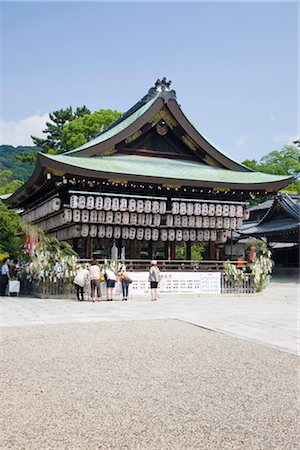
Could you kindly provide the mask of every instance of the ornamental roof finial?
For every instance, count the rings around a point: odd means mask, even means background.
[[[172,82],[171,80],[167,81],[166,77],[163,77],[162,80],[158,79],[157,80],[155,83],[154,87],[151,87],[148,92],[148,95],[150,98],[155,96],[158,93],[165,93],[165,92],[169,94],[169,97],[172,97],[176,99],[176,93],[175,91],[170,89],[170,86]]]

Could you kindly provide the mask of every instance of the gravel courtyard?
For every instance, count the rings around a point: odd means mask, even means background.
[[[9,327],[1,328],[1,412],[0,449],[127,449],[154,450],[173,449],[234,450],[291,450],[299,448],[300,428],[297,422],[297,356],[252,342],[206,330],[194,325],[176,320],[140,320],[134,321],[86,323]]]

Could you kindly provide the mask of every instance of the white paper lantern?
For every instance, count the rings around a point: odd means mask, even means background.
[[[144,201],[140,199],[138,199],[136,203],[136,209],[137,213],[143,213],[144,211]]]
[[[87,210],[83,210],[82,213],[82,219],[81,219],[83,223],[85,223],[89,222],[89,211]]]
[[[159,213],[161,214],[165,214],[166,212],[166,203],[165,201],[161,201],[160,204]]]
[[[223,205],[222,214],[225,218],[226,217],[229,215],[229,205]]]
[[[123,212],[127,210],[127,199],[123,198],[120,199],[119,207],[120,211],[122,211]]]
[[[174,226],[177,227],[181,227],[181,217],[182,216],[176,215],[174,217]]]
[[[241,229],[243,225],[243,219],[242,218],[238,218],[237,221],[237,229]]]
[[[112,201],[110,197],[105,197],[104,200],[103,208],[105,211],[109,211],[111,209],[111,205]]]
[[[181,223],[182,227],[187,227],[188,225],[188,217],[186,216],[182,216],[181,219]]]
[[[86,200],[86,208],[90,210],[94,208],[95,200],[93,196],[88,196]]]
[[[206,230],[208,229],[204,230],[204,241],[209,241],[210,237],[210,230]]]
[[[227,233],[223,231],[219,232],[218,231],[217,240],[220,243],[225,243],[227,240]]]
[[[135,199],[129,199],[128,204],[128,210],[131,212],[135,212],[136,210],[136,203]]]
[[[209,222],[210,222],[209,225],[210,228],[215,228],[216,226],[216,218],[214,217],[210,217]]]
[[[199,203],[195,203],[194,206],[194,215],[197,216],[201,215],[201,204]]]
[[[170,241],[174,241],[175,239],[175,231],[174,229],[170,229],[169,231],[168,229],[168,240]]]
[[[118,211],[119,209],[119,198],[114,197],[113,199],[112,197],[112,201],[111,206],[112,211]]]
[[[137,213],[131,213],[130,216],[130,224],[135,225],[138,223],[138,217]]]
[[[179,214],[179,203],[177,202],[172,202],[171,209],[172,214]]]
[[[144,232],[144,238],[146,241],[150,241],[151,240],[151,236],[152,236],[151,230],[150,228],[146,228]]]
[[[229,229],[230,227],[230,219],[227,217],[226,216],[223,220],[223,226],[225,229]]]
[[[81,220],[81,211],[77,209],[76,208],[73,212],[73,221],[76,222],[80,222]]]
[[[115,214],[111,211],[108,211],[106,214],[106,223],[110,224],[113,223],[114,215]]]
[[[208,215],[210,216],[214,216],[215,214],[215,205],[213,204],[209,204],[208,211]]]
[[[136,232],[136,239],[139,240],[143,240],[144,236],[144,229],[142,228],[138,228]]]
[[[80,209],[84,209],[86,206],[86,200],[85,196],[80,195],[78,199],[78,208]]]
[[[202,216],[207,216],[208,214],[208,205],[207,203],[203,203],[202,206],[201,210]]]
[[[78,208],[78,204],[79,204],[78,200],[78,196],[74,195],[71,195],[70,200],[70,205],[72,209],[74,209]]]
[[[114,228],[114,232],[113,235],[114,239],[120,239],[121,235],[121,228],[118,226]]]
[[[190,216],[188,219],[188,225],[190,228],[194,228],[196,225],[196,220],[195,216]]]
[[[123,227],[122,230],[122,239],[127,240],[129,237],[129,231],[128,227]]]
[[[223,209],[221,204],[217,204],[215,207],[215,215],[219,217],[222,216],[222,211]]]
[[[188,242],[190,237],[189,234],[189,230],[183,230],[183,241],[187,242],[187,240]]]
[[[176,241],[180,242],[180,240],[181,242],[183,237],[182,235],[182,231],[183,230],[180,229],[176,230]]]
[[[202,227],[205,228],[209,228],[210,222],[209,217],[203,217],[202,220]]]
[[[159,213],[160,205],[158,201],[154,200],[152,203],[152,213],[157,214]]]
[[[105,226],[102,225],[98,227],[98,237],[102,239],[105,237]]]
[[[52,205],[51,203],[52,209],[52,211],[58,211],[60,208],[61,204],[61,200],[58,198],[56,198],[52,200]]]
[[[144,212],[146,213],[150,213],[152,208],[152,205],[150,200],[145,200],[144,203]]]
[[[244,214],[244,220],[248,220],[250,216],[250,212],[249,209],[245,209]]]
[[[229,217],[235,217],[236,213],[236,209],[235,205],[230,205],[229,210]]]
[[[168,231],[166,229],[162,229],[164,230],[161,230],[161,240],[165,242],[166,241],[168,240]]]
[[[98,212],[95,210],[91,211],[90,212],[90,222],[95,223],[99,222],[98,221]]]
[[[221,217],[217,217],[216,220],[216,228],[221,229],[223,226],[223,218]]]
[[[91,225],[90,228],[90,233],[89,231],[90,237],[96,237],[97,235],[97,225]]]
[[[152,225],[152,221],[153,217],[152,214],[148,213],[150,214],[145,214],[145,223],[147,226]]]
[[[217,240],[217,231],[214,229],[213,228],[210,232],[210,240],[214,242]]]
[[[203,242],[204,238],[204,231],[202,230],[198,230],[197,233],[197,239],[199,242]]]
[[[153,217],[153,225],[157,227],[159,227],[161,222],[161,218],[159,214],[154,214]]]
[[[88,237],[89,233],[89,226],[87,225],[82,225],[81,230],[81,236],[84,237]]]
[[[138,214],[138,225],[145,225],[145,215],[143,212],[142,214]]]
[[[126,225],[129,224],[130,216],[128,212],[123,212],[122,215],[122,223]]]
[[[196,241],[197,235],[196,236],[196,231],[194,230],[190,230],[190,240],[192,241]]]
[[[189,216],[193,215],[194,211],[194,204],[190,202],[188,202],[186,208],[186,214]]]
[[[230,228],[232,229],[236,229],[237,221],[235,217],[233,218],[231,218],[230,221]]]
[[[111,239],[113,236],[113,227],[111,226],[106,226],[105,234],[106,238]]]
[[[122,222],[122,212],[118,211],[114,213],[114,222],[117,224],[121,224]]]
[[[159,230],[157,229],[152,229],[152,239],[153,241],[157,241],[159,238]]]
[[[100,210],[103,209],[103,198],[101,196],[97,196],[95,200],[95,206],[96,210]]]
[[[180,215],[186,215],[187,211],[187,206],[185,202],[181,202],[180,204],[179,211]]]
[[[243,210],[243,206],[241,205],[237,205],[236,208],[236,217],[241,218],[243,218],[244,213]]]
[[[103,211],[99,211],[98,214],[98,222],[101,223],[105,223],[106,221],[106,213]]]
[[[67,223],[72,222],[73,217],[73,213],[71,209],[65,209],[64,214],[64,222]]]
[[[166,217],[166,224],[168,227],[172,227],[173,225],[173,215],[169,214],[167,214]]]
[[[130,227],[129,230],[129,238],[130,240],[134,240],[136,236],[136,229],[134,227]]]
[[[202,226],[202,218],[201,216],[197,216],[196,219],[195,224],[196,228],[201,228]]]

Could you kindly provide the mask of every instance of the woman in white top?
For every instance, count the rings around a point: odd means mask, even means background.
[[[150,282],[151,296],[151,300],[153,301],[157,301],[158,296],[157,292],[158,284],[160,280],[160,271],[158,267],[157,266],[157,261],[152,259],[151,264],[151,268],[150,266],[148,281]]]
[[[113,301],[113,292],[115,287],[116,281],[116,277],[117,279],[115,272],[112,268],[109,268],[105,270],[105,275],[107,286],[107,301]]]
[[[77,273],[77,274],[74,279],[74,283],[76,287],[76,292],[77,300],[80,301],[84,301],[84,288],[87,283],[88,283],[89,279],[89,270],[86,268],[81,268]]]
[[[95,302],[96,296],[96,290],[97,292],[98,301],[102,300],[101,294],[100,281],[100,269],[97,260],[93,259],[91,263],[91,265],[89,269],[89,274],[91,285],[91,293],[92,301]]]

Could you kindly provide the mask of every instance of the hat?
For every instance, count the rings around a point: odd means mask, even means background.
[[[150,266],[154,265],[157,265],[157,261],[156,260],[152,260],[150,264],[152,265]]]

